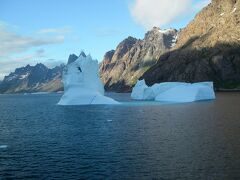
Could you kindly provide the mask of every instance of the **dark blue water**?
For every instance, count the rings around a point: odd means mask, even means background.
[[[158,105],[152,103],[137,105],[137,103],[128,102],[120,106],[73,106],[65,107],[56,105],[61,95],[57,94],[33,95],[0,95],[0,179],[99,179],[240,179],[240,93],[222,93],[217,95],[217,100],[186,104]],[[117,100],[129,101],[129,95],[113,95]]]

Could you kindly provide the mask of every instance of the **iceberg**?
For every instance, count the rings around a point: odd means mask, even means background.
[[[143,96],[146,94],[145,92],[148,87],[145,83],[145,81],[143,80],[140,81],[139,80],[133,89],[131,94],[131,98],[136,100],[140,100],[147,99]]]
[[[58,101],[58,105],[78,105],[101,104],[118,104],[120,103],[108,97],[104,96],[104,88],[102,83],[100,79],[98,69],[99,69],[97,60],[93,60],[91,56],[90,55],[86,56],[86,55],[81,53],[79,57],[74,61],[67,65],[67,67],[63,75],[64,93],[59,102]]]
[[[137,83],[133,89],[131,94],[131,98],[137,100],[153,100],[163,102],[191,102],[203,100],[210,100],[215,99],[215,94],[213,86],[213,82],[204,82],[194,83],[172,82],[167,82],[156,84],[150,87],[147,86],[144,80],[142,80],[137,82]]]

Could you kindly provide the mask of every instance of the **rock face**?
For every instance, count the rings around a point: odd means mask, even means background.
[[[70,54],[68,60],[67,64],[69,64],[77,60],[78,58],[78,56],[74,54]]]
[[[151,85],[155,83],[170,81],[196,82],[203,81],[213,81],[216,88],[240,88],[240,0],[214,0],[198,14],[197,14],[194,20],[184,29],[179,34],[178,39],[175,47],[171,51],[164,54],[159,58],[158,62],[145,73],[140,79],[145,79],[147,84]]]
[[[126,92],[131,91],[132,86],[136,83],[139,77],[150,67],[155,64],[157,59],[159,59],[160,55],[164,53],[174,46],[176,41],[177,34],[177,30],[173,29],[165,30],[161,30],[158,28],[154,27],[151,31],[147,32],[143,40],[139,40],[133,37],[129,37],[121,42],[117,47],[116,50],[112,50],[106,53],[102,62],[100,66],[100,74],[106,90],[109,91]]]
[[[64,68],[64,65],[56,66],[55,68],[51,69],[48,68],[44,65],[40,63],[38,65],[32,66],[28,65],[24,67],[18,68],[12,73],[5,77],[0,85],[0,93],[15,93],[30,92],[49,91],[47,92],[58,91],[62,89],[61,81],[62,73],[62,72]]]

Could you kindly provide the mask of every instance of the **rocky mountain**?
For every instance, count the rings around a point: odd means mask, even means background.
[[[240,88],[240,0],[212,0],[212,2],[199,13],[196,16],[193,21],[189,23],[187,27],[180,31],[176,45],[172,50],[162,55],[156,64],[147,71],[141,78],[145,79],[147,84],[151,85],[158,82],[173,81],[198,82],[201,81],[214,81],[215,86],[217,89],[224,88]]]
[[[54,68],[50,69],[44,65],[40,63],[33,66],[28,65],[24,67],[18,68],[13,72],[6,76],[5,77],[0,85],[0,93],[12,93],[33,92],[43,92],[47,91],[49,92],[62,90],[62,86],[61,81],[62,73],[65,66],[63,65],[57,66]]]
[[[0,93],[22,93],[29,92],[27,93],[36,92],[54,92],[63,90],[62,78],[63,72],[66,66],[62,64],[53,68],[52,69],[47,67],[43,64],[39,63],[34,66],[32,66],[28,65],[24,67],[18,68],[7,76],[4,77],[3,81],[0,81]],[[81,55],[78,56],[74,54],[70,54],[68,59],[67,64],[69,64],[77,60],[78,57],[81,56],[87,57],[83,51],[79,54]]]
[[[77,60],[78,58],[78,56],[74,54],[70,54],[68,60],[67,64],[69,64]]]
[[[132,86],[134,85],[139,77],[142,76],[145,71],[153,65],[162,54],[168,51],[175,45],[177,34],[177,30],[173,29],[165,30],[161,30],[160,28],[154,27],[151,31],[147,32],[142,40],[131,37],[129,37],[124,40],[117,46],[116,50],[112,50],[106,53],[100,66],[100,73],[102,81],[105,85],[105,89],[109,91],[126,92],[131,91]]]
[[[68,59],[67,64],[69,64],[77,60],[79,58],[77,57],[84,56],[82,57],[87,57],[85,53],[82,51],[81,52],[79,56],[78,56],[74,54],[70,54]]]

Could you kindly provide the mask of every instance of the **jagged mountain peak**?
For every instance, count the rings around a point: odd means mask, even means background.
[[[61,80],[62,74],[64,67],[64,65],[56,66],[57,67],[51,69],[41,63],[37,63],[35,66],[27,65],[25,67],[17,68],[16,67],[15,71],[4,77],[4,78],[0,86],[0,93],[13,93],[28,92],[49,91],[56,91],[61,90]]]
[[[46,69],[47,67],[42,63],[38,63],[34,66],[32,67],[38,68],[42,68]]]
[[[240,10],[240,0],[213,0],[210,4],[201,10],[196,16],[179,34],[177,42],[172,51],[162,55],[154,66],[153,66],[144,74],[142,78],[145,79],[147,84],[151,85],[155,83],[170,81],[181,81],[190,82],[209,81],[213,81],[216,88],[235,88],[240,87]]]
[[[147,32],[148,33],[152,33],[150,32],[156,33],[160,33],[165,34],[168,33],[166,34],[173,32],[177,32],[177,30],[173,28],[163,29],[162,29],[159,27],[153,27],[152,29]]]
[[[118,47],[126,45],[127,46],[131,46],[136,43],[138,39],[135,38],[131,36],[129,36],[121,42],[119,43]]]
[[[172,33],[164,32],[160,32],[160,28],[155,27],[146,33],[144,39],[137,39],[130,36],[120,42],[115,51],[110,51],[106,53],[100,67],[100,71],[101,77],[105,85],[106,90],[113,91],[130,91],[131,87],[135,84],[136,80],[152,65],[153,65],[162,53],[167,51],[174,45],[177,33],[177,30],[171,30]]]
[[[82,56],[83,57],[87,57],[85,53],[83,52],[85,51],[81,51],[79,57]]]
[[[78,56],[74,54],[70,54],[68,60],[67,64],[69,64],[77,60],[78,58]]]

